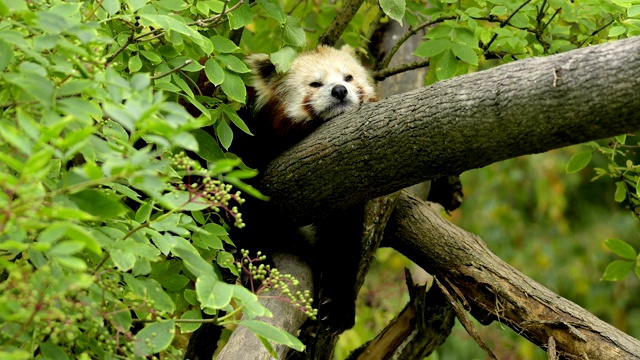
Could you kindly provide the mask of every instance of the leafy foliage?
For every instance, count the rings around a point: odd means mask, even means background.
[[[596,142],[592,142],[588,144],[593,150],[585,150],[577,153],[572,157],[567,165],[567,172],[576,172],[581,170],[589,164],[592,152],[596,152],[602,155],[607,161],[606,168],[595,167],[596,176],[591,180],[595,180],[605,177],[609,177],[614,180],[615,184],[614,200],[619,203],[625,202],[636,219],[640,221],[640,168],[633,163],[637,161],[637,149],[640,148],[640,143],[626,145],[637,135],[631,134],[616,136],[607,146],[603,146]],[[640,278],[640,258],[633,247],[622,239],[607,239],[604,243],[606,248],[623,259],[612,261],[606,268],[602,279],[616,281],[625,278],[630,272],[635,270],[636,275]]]

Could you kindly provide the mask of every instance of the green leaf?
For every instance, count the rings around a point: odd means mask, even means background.
[[[218,62],[210,58],[204,64],[204,72],[209,80],[212,84],[217,86],[221,84],[224,80],[224,72],[218,63]]]
[[[144,223],[149,220],[153,208],[153,204],[151,200],[144,202],[136,212],[135,217],[135,221],[139,223]]]
[[[217,278],[210,263],[204,260],[192,244],[181,238],[173,237],[176,241],[172,249],[173,253],[182,259],[185,268],[197,277],[210,277]]]
[[[239,322],[239,325],[242,325],[246,327],[256,334],[274,342],[285,345],[294,349],[297,351],[303,351],[305,347],[299,339],[283,330],[280,329],[274,326],[261,321],[251,320],[244,320]]]
[[[209,208],[210,204],[205,199],[201,198],[196,198],[192,196],[186,191],[173,191],[175,192],[170,192],[163,195],[161,201],[171,204],[171,206],[175,208],[179,208],[183,211],[187,211],[202,210]]]
[[[124,250],[118,249],[114,249],[109,252],[111,259],[118,268],[122,271],[128,271],[132,269],[135,264],[136,259],[135,255],[131,253]]]
[[[284,10],[277,1],[269,0],[258,0],[257,2],[260,7],[271,17],[277,21],[281,24],[284,24],[286,21],[286,15]]]
[[[109,15],[113,15],[120,10],[120,4],[119,0],[104,0],[102,3],[102,7],[106,10]]]
[[[433,28],[429,29],[428,33],[426,34],[425,38],[429,39],[448,38],[449,38],[452,30],[452,27],[446,24],[439,24]]]
[[[224,70],[225,78],[221,85],[222,90],[225,92],[230,99],[237,101],[241,103],[246,103],[246,88],[244,82],[240,76],[235,73]],[[228,145],[224,147],[228,149]]]
[[[617,182],[616,183],[616,190],[614,196],[614,200],[617,202],[621,202],[625,200],[627,195],[626,187],[624,181],[619,181]]]
[[[163,289],[157,281],[152,279],[140,279],[144,285],[147,293],[147,297],[151,300],[153,300],[154,307],[159,310],[169,313],[173,313],[175,306],[173,302],[169,296]]]
[[[134,349],[136,355],[144,357],[157,353],[165,349],[170,345],[174,338],[175,332],[175,320],[168,320],[164,321],[158,321],[147,326],[137,333],[134,337]]]
[[[42,353],[45,359],[51,359],[68,360],[69,358],[65,352],[65,349],[56,344],[50,339],[48,341],[40,343],[40,347],[39,348]],[[7,355],[11,353],[6,353]]]
[[[450,78],[454,76],[457,70],[457,62],[456,58],[451,50],[447,50],[436,57],[436,66],[435,70],[438,80],[444,80]]]
[[[228,119],[241,130],[247,134],[252,135],[253,135],[243,120],[239,117],[234,109],[229,106],[225,104],[221,104],[220,107]]]
[[[23,177],[27,177],[31,180],[39,180],[43,178],[48,172],[51,164],[51,160],[54,154],[53,149],[49,148],[45,148],[40,150],[35,153],[28,159],[23,168],[22,173]]]
[[[178,322],[178,326],[180,327],[182,333],[189,333],[194,331],[198,329],[203,323],[194,323]],[[193,309],[195,310],[190,310],[184,313],[179,319],[202,319],[202,312],[198,309]]]
[[[50,80],[36,73],[26,73],[22,72],[20,73],[8,73],[3,75],[5,79],[28,93],[44,105],[48,107],[53,104],[54,87]]]
[[[472,48],[478,48],[478,40],[475,35],[475,33],[467,28],[455,28],[453,34],[453,40],[457,43],[466,45]]]
[[[429,40],[420,44],[416,49],[413,55],[425,58],[429,58],[437,55],[443,52],[449,48],[451,44],[450,39],[437,39],[433,40]]]
[[[226,307],[231,301],[234,289],[234,286],[218,280],[218,279],[212,276],[200,276],[196,281],[196,292],[198,296],[198,300],[200,301],[202,308],[220,309]]]
[[[210,39],[214,46],[215,51],[222,53],[231,53],[239,50],[239,47],[232,41],[227,38],[223,37],[219,35],[213,35]]]
[[[277,358],[277,354],[274,347],[271,344],[268,340],[262,336],[256,334],[259,340],[263,345],[272,358]]]
[[[568,162],[566,166],[566,173],[575,173],[581,170],[588,165],[592,157],[592,150],[585,150],[577,153],[572,156]]]
[[[217,61],[218,60],[229,69],[237,73],[247,73],[251,71],[244,62],[237,57],[233,55],[227,54],[221,54],[216,56]]]
[[[59,264],[63,266],[72,270],[81,271],[82,271],[86,270],[87,266],[86,262],[83,260],[73,256],[58,256],[54,258]]]
[[[229,253],[224,251],[220,251],[216,259],[216,263],[220,266],[226,268],[230,268],[235,267],[234,262],[235,260],[232,254]],[[220,246],[222,245],[220,242]]]
[[[604,241],[604,245],[610,250],[621,257],[625,259],[632,260],[636,260],[637,254],[633,247],[623,240],[611,238]]]
[[[257,296],[245,287],[238,285],[234,286],[234,298],[240,305],[244,307],[243,313],[249,318],[254,318],[260,316],[272,317],[272,314],[267,308],[261,304]]]
[[[601,280],[613,281],[617,281],[623,279],[633,270],[635,266],[635,262],[628,261],[622,260],[615,260],[609,264],[606,268]]]
[[[616,141],[622,145],[624,145],[626,140],[626,134],[622,134],[624,135],[620,135],[615,137]]]
[[[97,255],[102,255],[102,249],[98,241],[93,234],[82,226],[71,223],[67,223],[66,226],[66,234],[69,238],[83,243],[84,247],[88,250],[92,252]]]
[[[155,52],[143,50],[141,50],[140,53],[141,54],[150,61],[155,64],[159,63],[162,61],[162,57]]]
[[[201,47],[205,54],[209,54],[213,50],[213,46],[210,40],[204,37],[195,30],[187,25],[181,17],[177,16],[161,15],[138,13],[137,15],[142,21],[148,23],[145,25],[158,25],[167,31],[175,31],[185,36]]]
[[[245,26],[250,24],[253,20],[254,14],[251,9],[247,2],[246,2],[230,13],[228,14],[229,22],[231,29],[238,29]]]
[[[211,162],[225,158],[224,153],[213,136],[207,132],[201,129],[197,129],[192,132],[199,144],[197,154],[204,159]]]
[[[640,5],[634,5],[630,7],[627,10],[628,17],[635,17],[639,15],[640,15]]]
[[[111,219],[117,217],[126,212],[126,208],[121,204],[117,198],[98,190],[88,189],[69,195],[70,200],[74,202],[78,207],[80,209],[92,215],[105,219]]]
[[[299,47],[306,45],[306,35],[304,31],[297,18],[291,16],[287,16],[286,21],[283,26],[282,33],[284,43],[294,46]]]
[[[233,132],[231,128],[227,122],[223,119],[217,122],[216,129],[216,134],[221,144],[226,151],[229,148],[233,139]]]
[[[477,66],[478,64],[478,56],[472,48],[468,46],[456,43],[451,43],[451,49],[454,55],[458,57],[461,60],[472,65]]]
[[[6,69],[11,62],[11,61],[13,57],[13,51],[10,45],[4,41],[0,39],[0,72]]]
[[[76,241],[64,241],[58,244],[57,244],[45,253],[49,256],[54,257],[58,256],[71,255],[76,253],[80,251],[84,248],[84,243]]]
[[[286,71],[290,68],[291,64],[297,55],[297,51],[292,47],[286,46],[270,55],[270,61],[275,65],[277,73],[282,73]]]
[[[615,26],[610,27],[608,36],[611,37],[617,37],[626,33],[627,29],[623,26],[615,25]]]
[[[496,6],[492,8],[490,13],[491,15],[502,16],[507,14],[508,10],[506,6]]]
[[[406,10],[406,4],[404,0],[380,0],[379,2],[380,6],[386,15],[388,15],[391,19],[395,20],[401,24]]]

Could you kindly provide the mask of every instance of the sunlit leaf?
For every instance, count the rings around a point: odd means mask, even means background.
[[[616,281],[623,279],[633,270],[635,266],[635,262],[628,261],[622,260],[617,260],[610,263],[606,268],[601,280]]]
[[[637,254],[633,247],[626,242],[618,239],[611,238],[604,241],[605,246],[610,250],[616,254],[626,259],[631,260],[636,260]]]
[[[575,173],[581,170],[588,165],[591,160],[592,156],[592,150],[584,150],[586,151],[581,151],[573,155],[568,162],[566,166],[566,173]]]

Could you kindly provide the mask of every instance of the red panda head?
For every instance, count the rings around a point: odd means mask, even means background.
[[[358,107],[361,103],[370,102],[377,100],[373,82],[366,69],[360,64],[351,48],[346,46],[339,50],[328,46],[321,45],[317,49],[298,55],[291,65],[289,70],[283,74],[277,74],[267,55],[261,54],[249,56],[248,61],[252,69],[254,86],[256,90],[257,100],[254,109],[259,112],[263,107],[273,107],[282,110],[286,118],[293,123],[299,123],[314,120],[327,120],[347,111]]]

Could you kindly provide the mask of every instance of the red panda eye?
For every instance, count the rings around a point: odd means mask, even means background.
[[[317,88],[322,87],[322,83],[318,82],[313,82],[308,85],[315,88]]]
[[[349,82],[353,80],[353,76],[351,75],[347,75],[346,77],[345,75],[344,81]]]

